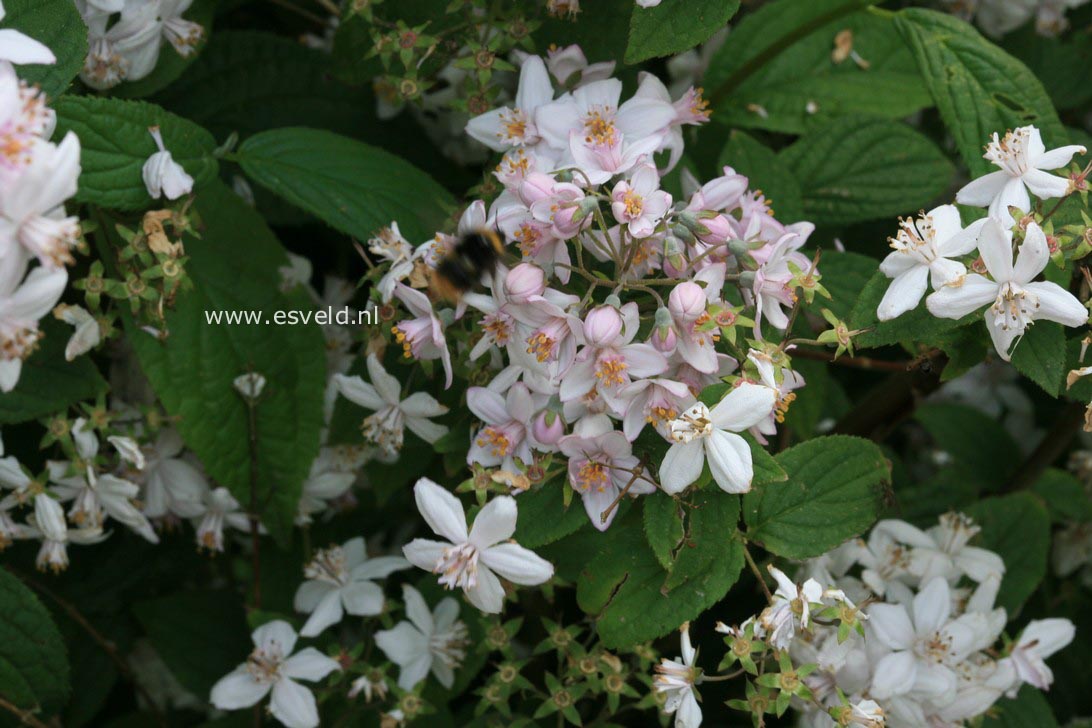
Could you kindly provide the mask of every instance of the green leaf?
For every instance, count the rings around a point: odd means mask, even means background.
[[[53,65],[19,65],[18,76],[29,84],[38,84],[50,99],[60,96],[65,91],[82,68],[88,52],[88,35],[87,28],[74,3],[69,0],[5,0],[4,7],[7,13],[0,24],[1,28],[13,28],[48,46],[58,60]]]
[[[819,224],[842,224],[911,213],[925,206],[947,190],[954,171],[953,166],[935,144],[919,132],[900,122],[870,117],[846,117],[818,125],[781,153],[782,159],[798,178],[802,189],[805,218]]]
[[[284,128],[260,133],[247,139],[238,150],[237,158],[248,176],[290,202],[310,212],[340,231],[361,240],[369,238],[380,228],[396,221],[409,240],[427,239],[444,221],[447,208],[454,204],[450,194],[423,172],[399,158],[373,146],[325,131],[305,128]]]
[[[1047,94],[1039,80],[1020,62],[986,39],[969,24],[949,14],[917,8],[906,8],[895,14],[896,27],[911,48],[924,79],[946,125],[956,141],[956,146],[974,177],[997,169],[982,157],[982,150],[992,134],[1027,125],[1034,125],[1040,129],[1047,149],[1067,143],[1067,135]]]
[[[47,714],[55,712],[63,706],[69,694],[69,670],[65,648],[59,632],[48,611],[31,591],[16,577],[6,570],[0,568],[0,696],[24,710],[41,710]]]
[[[898,343],[902,341],[919,341],[932,338],[980,320],[980,313],[973,313],[961,319],[955,320],[935,317],[929,313],[923,300],[916,308],[889,321],[880,322],[876,314],[877,308],[891,282],[881,271],[877,270],[861,292],[855,302],[848,318],[850,329],[867,330],[855,338],[856,345],[863,348],[871,348]]]
[[[112,95],[122,98],[140,98],[149,96],[172,84],[203,52],[210,39],[217,0],[196,0],[193,4],[183,15],[186,19],[201,25],[204,31],[201,39],[188,56],[184,57],[177,52],[170,43],[163,41],[155,68],[147,77],[134,81],[125,81],[109,91]]]
[[[1072,473],[1056,468],[1047,468],[1033,487],[1033,492],[1043,500],[1053,521],[1057,523],[1084,523],[1092,521],[1092,501],[1085,492],[1083,485]]]
[[[574,497],[567,508],[563,503],[564,491],[567,486],[564,475],[550,481],[535,489],[520,495],[518,499],[519,506],[516,532],[514,538],[523,545],[529,548],[534,548],[554,542],[575,532],[589,522],[589,518],[584,509],[580,498]]]
[[[674,562],[675,553],[684,537],[683,512],[681,503],[664,492],[658,490],[642,499],[644,532],[649,545],[663,569],[670,570]]]
[[[196,190],[216,176],[218,165],[212,154],[216,145],[211,135],[200,127],[147,102],[120,100],[106,97],[64,96],[53,104],[57,114],[57,138],[71,130],[80,138],[82,168],[76,200],[122,210],[143,209],[152,204],[142,177],[142,168],[147,159],[158,150],[148,128],[159,125],[166,148],[194,179]]]
[[[754,439],[750,433],[744,433],[740,435],[747,441],[750,446],[754,476],[752,482],[752,487],[765,484],[782,483],[788,480],[789,476],[782,464]]]
[[[691,580],[699,580],[710,570],[715,568],[714,561],[722,557],[726,548],[732,548],[735,543],[741,502],[737,496],[726,494],[713,486],[691,493],[688,503],[684,504],[685,530],[673,555],[673,562],[669,568],[670,574],[660,590],[668,593]]]
[[[890,481],[890,465],[876,445],[861,438],[838,435],[813,439],[779,453],[775,459],[789,474],[788,482],[757,487],[743,497],[744,519],[748,527],[747,538],[762,545],[772,553],[789,558],[807,558],[817,556],[864,532],[877,518],[880,508],[882,486]]]
[[[1020,449],[1012,437],[996,419],[966,405],[947,403],[926,403],[917,409],[915,416],[932,438],[936,446],[949,454],[955,463],[964,466],[963,470],[989,490],[995,490],[1005,483],[1022,461],[1022,455]]]
[[[44,319],[40,327],[44,335],[37,350],[24,362],[18,384],[12,392],[0,393],[0,424],[11,424],[44,417],[63,410],[82,400],[93,398],[106,390],[107,384],[89,357],[84,355],[71,362],[65,361],[64,350],[72,329],[55,320]]]
[[[667,575],[646,542],[640,526],[635,520],[618,519],[607,532],[597,535],[591,557],[578,579],[577,600],[582,609],[596,618],[597,629],[605,648],[621,648],[666,635],[686,621],[694,619],[721,600],[738,577],[743,565],[742,545],[729,533],[724,535],[718,556],[701,576],[690,580],[666,594],[661,591]]]
[[[740,0],[693,0],[685,3],[666,3],[650,8],[635,7],[631,16],[628,45],[625,54],[625,63],[635,64],[652,58],[676,54],[702,43],[726,24],[739,9]]]
[[[733,28],[724,45],[714,56],[703,82],[714,100],[713,120],[732,126],[752,127],[799,134],[817,120],[826,121],[849,114],[867,113],[898,119],[932,104],[912,56],[889,18],[857,11],[873,3],[868,0],[813,0],[809,2],[783,0],[766,4],[746,17]],[[836,63],[832,57],[835,36],[844,30],[852,34],[852,47],[861,63],[850,57]]]
[[[164,343],[128,324],[127,332],[149,381],[187,444],[203,462],[211,479],[227,487],[245,508],[250,501],[251,464],[248,449],[248,409],[232,384],[234,378],[253,369],[268,380],[256,413],[258,503],[269,502],[261,520],[280,541],[288,540],[303,483],[318,449],[325,375],[325,340],[318,325],[278,326],[268,324],[275,310],[310,309],[313,305],[302,294],[290,297],[280,292],[278,268],[286,263],[283,249],[255,211],[219,183],[198,198],[196,207],[205,225],[201,239],[186,239],[187,271],[194,283],[193,289],[180,294],[176,308],[167,314],[168,339]],[[206,324],[206,311],[261,310],[267,325]]]
[[[1063,325],[1049,321],[1039,321],[1028,328],[1020,339],[1012,353],[1011,362],[1016,369],[1036,383],[1051,396],[1058,396],[1063,384],[1066,362],[1066,340]]]
[[[176,679],[188,690],[197,696],[206,696],[216,682],[244,660],[251,648],[245,616],[237,595],[221,591],[191,591],[187,590],[134,604],[132,609],[150,642]]]
[[[849,320],[853,308],[868,284],[878,270],[879,261],[869,256],[847,251],[825,250],[819,264],[822,285],[831,293],[831,300],[817,296],[812,309],[818,314],[821,308],[828,308],[838,317],[843,320]]]
[[[1024,685],[1014,699],[1003,698],[994,705],[981,724],[982,728],[1057,728],[1058,723],[1043,692],[1030,685]]]
[[[967,508],[965,512],[982,528],[977,545],[999,554],[1006,567],[996,605],[1006,608],[1010,615],[1015,613],[1023,603],[1036,589],[1045,576],[1051,539],[1049,514],[1041,501],[1029,493],[1022,492],[981,500]]]
[[[760,189],[775,211],[779,221],[789,223],[803,219],[803,207],[801,187],[796,177],[784,162],[775,152],[742,131],[733,130],[718,159],[718,166],[732,166],[735,171],[748,177],[750,189]]]
[[[577,16],[570,18],[547,17],[535,35],[535,41],[545,48],[554,43],[561,48],[575,43],[581,48],[590,62],[613,61],[623,58],[627,48],[632,14],[636,9],[635,3],[630,0],[596,0],[596,2],[583,3]]]
[[[1092,88],[1081,73],[1074,73],[1073,69],[1092,67],[1092,38],[1086,33],[1073,33],[1051,38],[1045,37],[1036,32],[1032,24],[1027,24],[1022,28],[1006,35],[1004,39],[1005,49],[1025,64],[1032,73],[1042,82],[1057,109],[1064,110],[1077,108],[1092,100]]]
[[[916,478],[910,483],[899,483],[895,488],[895,501],[885,516],[905,520],[925,528],[936,525],[938,517],[947,511],[965,509],[977,501],[981,482],[963,466],[953,465],[941,469],[924,479]]]

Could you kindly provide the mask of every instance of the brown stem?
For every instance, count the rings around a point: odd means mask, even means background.
[[[37,718],[29,711],[20,708],[16,705],[0,697],[0,707],[12,714],[23,724],[33,726],[36,728],[49,728],[46,724]]]
[[[247,398],[248,414],[248,442],[250,473],[250,496],[249,517],[252,548],[253,596],[253,609],[261,609],[262,604],[261,591],[260,530],[258,491],[258,479],[259,475],[258,460],[258,447],[256,417],[256,405],[254,400]]]
[[[165,728],[167,723],[158,705],[141,684],[137,682],[127,662],[119,653],[115,644],[98,631],[83,615],[75,605],[60,596],[47,586],[33,578],[17,571],[9,566],[5,566],[9,571],[24,583],[53,601],[71,619],[85,631],[88,635],[109,657],[120,675],[131,684],[145,701],[155,716],[157,724]]]
[[[765,595],[768,602],[772,602],[773,596],[768,587],[761,572],[749,551],[745,542],[741,544],[746,562],[758,581]]]
[[[1002,489],[1002,492],[1011,492],[1033,486],[1042,474],[1066,449],[1082,424],[1084,417],[1085,405],[1078,402],[1071,402],[1065,406],[1048,432],[1037,447],[1021,465]]]

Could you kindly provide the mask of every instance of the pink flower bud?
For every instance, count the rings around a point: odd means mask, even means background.
[[[509,300],[518,304],[527,303],[532,297],[542,295],[546,287],[545,272],[540,268],[530,263],[519,263],[509,272],[504,283],[504,291]]]
[[[683,282],[675,287],[670,294],[668,305],[669,310],[674,317],[688,321],[696,320],[706,310],[707,300],[703,289],[694,282]]]
[[[520,183],[518,191],[519,196],[522,202],[529,207],[534,203],[545,198],[551,197],[554,193],[555,180],[548,175],[541,173],[531,173]]]
[[[618,310],[607,304],[594,309],[587,314],[584,323],[584,335],[587,342],[592,346],[599,347],[610,345],[620,336],[623,325],[623,320]]]
[[[551,410],[543,410],[534,420],[532,424],[532,435],[539,443],[549,446],[556,445],[565,433],[564,423],[561,417]]]
[[[718,215],[708,219],[701,220],[702,226],[706,229],[696,234],[699,239],[708,244],[722,244],[728,239],[736,236],[735,226],[725,215]]]
[[[677,343],[677,336],[673,327],[669,325],[654,328],[650,340],[650,342],[654,348],[664,354],[669,354],[675,350]]]

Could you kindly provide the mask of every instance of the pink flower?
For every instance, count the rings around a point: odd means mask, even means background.
[[[536,445],[536,449],[555,451],[559,442],[565,434],[565,423],[561,416],[550,410],[544,410],[535,417],[531,427],[531,435]]]
[[[719,368],[715,344],[719,337],[719,330],[713,323],[707,311],[708,304],[719,301],[724,279],[724,264],[717,264],[704,269],[690,281],[683,282],[675,287],[669,297],[668,307],[677,335],[677,351],[684,361],[702,373],[713,373]],[[695,280],[706,284],[703,289]]]
[[[667,436],[667,425],[673,420],[695,400],[686,383],[663,378],[651,378],[636,381],[624,388],[620,394],[621,398],[628,400],[623,421],[623,432],[629,441],[635,441],[647,423],[651,424],[661,435]]]
[[[797,234],[784,235],[772,248],[769,257],[756,271],[753,289],[756,301],[756,319],[755,328],[757,336],[763,316],[776,328],[784,330],[788,325],[788,318],[781,306],[792,307],[796,299],[790,281],[795,277],[788,264],[794,264],[799,271],[806,271],[811,267],[811,261],[796,250],[803,242]]]
[[[637,333],[639,324],[637,303],[631,302],[624,305],[620,311],[608,305],[601,306],[589,312],[584,321],[584,336],[587,343],[576,356],[576,361],[564,376],[560,390],[561,399],[565,401],[581,397],[595,388],[617,413],[625,410],[617,399],[619,390],[631,382],[631,377],[642,378],[659,375],[667,368],[667,359],[648,343],[631,344]]]
[[[512,147],[535,145],[540,139],[535,120],[536,109],[552,100],[553,90],[546,67],[541,58],[532,55],[524,63],[521,69],[515,104],[515,108],[501,107],[475,117],[467,123],[466,130],[469,135],[495,151],[504,151]]]
[[[509,388],[506,397],[488,387],[471,387],[467,394],[467,407],[486,425],[474,436],[467,458],[468,463],[476,463],[488,467],[500,466],[505,470],[514,471],[518,469],[513,458],[517,458],[525,465],[532,463],[532,455],[527,435],[527,425],[534,413],[534,401],[528,388],[523,383],[516,383]]]
[[[630,234],[634,238],[645,238],[652,234],[656,226],[670,207],[671,203],[671,195],[659,189],[659,175],[651,165],[641,165],[633,174],[629,180],[621,180],[614,187],[612,193],[612,211],[616,220],[627,226]]]
[[[586,511],[594,527],[602,532],[608,528],[617,512],[617,506],[604,515],[628,484],[628,494],[632,496],[655,492],[655,485],[643,468],[634,480],[634,472],[639,466],[639,459],[632,454],[630,443],[622,433],[615,431],[607,417],[600,415],[583,419],[577,425],[573,434],[560,439],[560,449],[568,458],[568,470],[570,482],[575,491],[581,494]]]
[[[397,342],[402,345],[405,357],[420,360],[440,359],[445,372],[445,387],[450,387],[453,379],[452,365],[441,322],[432,309],[431,304],[426,295],[399,282],[395,288],[395,295],[416,318],[400,321],[392,330]]]

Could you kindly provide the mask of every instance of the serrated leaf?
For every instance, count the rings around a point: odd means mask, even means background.
[[[703,82],[715,101],[714,121],[733,126],[761,128],[779,132],[800,133],[817,120],[825,121],[849,114],[867,113],[898,119],[932,104],[907,45],[901,41],[890,19],[859,11],[873,3],[868,0],[813,0],[809,2],[782,0],[768,3],[749,14],[733,28],[723,47],[714,55]],[[832,56],[835,38],[841,31],[849,31],[855,57],[836,61]],[[718,91],[726,83],[731,92]]]
[[[882,486],[890,480],[890,465],[876,445],[861,438],[838,435],[813,439],[779,453],[775,458],[788,474],[788,482],[759,486],[744,496],[743,508],[748,540],[759,543],[772,553],[789,558],[807,558],[817,556],[862,533],[877,519],[880,509]]]
[[[147,159],[158,150],[148,128],[159,125],[165,145],[174,159],[193,177],[196,191],[216,176],[218,165],[212,154],[216,146],[214,138],[201,127],[147,102],[122,100],[105,97],[64,96],[53,104],[57,114],[57,139],[70,130],[80,138],[82,168],[76,200],[121,210],[135,210],[153,204],[143,181],[142,168]]]
[[[106,390],[107,384],[89,357],[82,356],[71,362],[65,361],[64,350],[72,329],[54,320],[44,319],[39,327],[44,334],[37,350],[24,362],[18,384],[12,392],[0,393],[0,424],[12,424],[44,417],[63,410],[80,401],[93,398]]]
[[[1049,514],[1041,501],[1029,493],[1022,492],[981,500],[967,508],[965,512],[975,520],[982,530],[975,544],[998,554],[1004,562],[1006,570],[997,599],[997,605],[1005,608],[1010,615],[1015,613],[1023,603],[1036,589],[1046,574],[1051,539]]]
[[[32,711],[40,709],[46,714],[54,713],[63,706],[69,694],[69,671],[64,643],[48,611],[31,591],[16,577],[6,570],[0,568],[0,696],[24,710]]]
[[[373,146],[322,130],[294,127],[263,132],[250,137],[239,148],[236,157],[248,176],[290,202],[315,215],[342,232],[362,240],[369,238],[380,228],[397,221],[405,236],[411,240],[427,239],[444,222],[447,207],[454,204],[450,194],[423,172],[401,159]]]
[[[182,591],[170,595],[135,603],[132,610],[156,652],[182,686],[197,696],[207,695],[215,683],[239,664],[251,648],[244,611],[235,594],[219,591]]]
[[[88,52],[88,37],[87,28],[72,0],[6,0],[3,4],[6,14],[0,24],[1,28],[13,28],[48,46],[56,58],[56,63],[51,65],[19,65],[18,76],[29,84],[38,84],[50,99],[60,96],[67,89],[82,67]]]
[[[674,553],[669,575],[661,588],[661,592],[669,592],[691,580],[700,579],[708,570],[716,568],[714,562],[736,543],[740,506],[740,499],[736,496],[725,493],[714,487],[708,487],[691,494],[684,506],[685,522],[685,531]]]
[[[257,409],[259,503],[268,503],[261,520],[279,540],[287,540],[298,505],[302,483],[318,450],[325,376],[325,340],[318,325],[274,326],[268,323],[274,311],[310,308],[307,298],[280,293],[278,267],[285,264],[284,250],[255,211],[219,183],[197,198],[196,207],[205,225],[201,239],[186,238],[187,271],[194,283],[193,289],[182,293],[174,310],[167,313],[168,338],[164,343],[128,324],[128,334],[150,383],[187,444],[201,460],[213,480],[227,487],[245,508],[250,501],[251,464],[248,449],[247,408],[232,384],[234,378],[253,369],[268,380]],[[262,311],[267,325],[207,324],[206,311]]]
[[[781,158],[772,150],[742,131],[733,130],[718,159],[718,166],[732,166],[735,171],[748,177],[750,189],[760,190],[770,203],[779,221],[790,223],[803,219],[802,193],[798,180]]]
[[[951,403],[925,403],[916,410],[915,417],[931,436],[936,447],[947,453],[958,464],[964,466],[964,471],[981,484],[986,490],[995,490],[1002,486],[1021,463],[1022,457],[1020,449],[1012,437],[997,420],[969,406]]]
[[[674,554],[684,536],[683,517],[682,507],[678,501],[662,491],[658,490],[642,499],[643,526],[647,541],[661,567],[666,570],[670,569],[674,562]]]
[[[1062,388],[1066,362],[1066,340],[1063,325],[1050,321],[1038,321],[1027,329],[1012,352],[1011,363],[1019,371],[1033,381],[1051,396],[1057,396]]]
[[[739,9],[740,0],[693,0],[685,3],[665,3],[649,8],[635,7],[631,16],[628,43],[625,53],[625,63],[635,64],[652,58],[676,54],[700,44],[726,25]]]
[[[618,519],[607,532],[597,535],[593,555],[579,576],[577,587],[577,602],[584,611],[595,616],[597,629],[604,646],[610,648],[626,647],[668,634],[684,622],[693,619],[722,599],[739,575],[743,565],[742,546],[732,539],[702,575],[665,594],[660,591],[668,573],[663,570],[646,542],[639,523],[634,520]]]
[[[1039,128],[1048,149],[1066,144],[1067,135],[1047,94],[1039,80],[1019,61],[985,38],[969,24],[949,14],[918,8],[906,8],[895,14],[895,26],[911,48],[925,82],[947,127],[955,138],[958,150],[975,177],[997,169],[982,157],[982,149],[992,134],[1027,125],[1034,125]]]
[[[139,80],[123,82],[110,90],[111,94],[120,98],[143,98],[156,93],[174,82],[203,53],[211,35],[213,21],[218,0],[196,0],[183,15],[186,20],[196,23],[203,28],[203,36],[186,57],[179,54],[170,43],[164,41],[161,45],[159,55],[154,69],[150,74]]]
[[[1033,492],[1042,499],[1047,507],[1053,521],[1057,523],[1083,523],[1092,521],[1092,502],[1086,493],[1082,484],[1072,473],[1056,468],[1047,468],[1033,487]]]
[[[955,169],[937,146],[919,132],[900,122],[872,117],[855,116],[842,118],[813,127],[795,143],[781,152],[782,159],[799,179],[802,191],[805,218],[820,224],[842,224],[911,213],[927,205],[947,190]]]
[[[856,346],[864,348],[872,348],[907,341],[911,342],[929,339],[980,320],[981,314],[976,312],[957,320],[934,317],[927,309],[923,298],[916,308],[889,321],[880,322],[876,314],[877,308],[891,282],[883,273],[877,270],[856,299],[848,319],[849,328],[866,331],[854,338]]]

